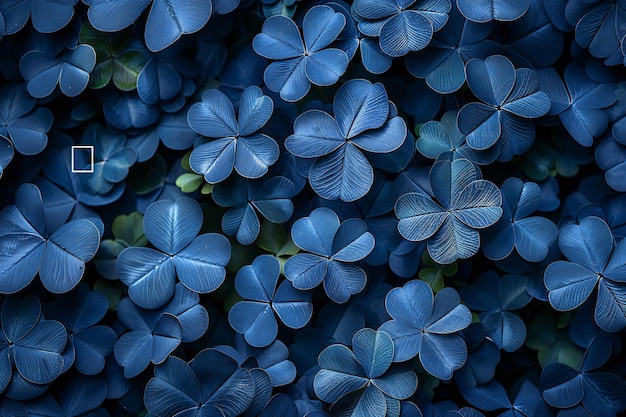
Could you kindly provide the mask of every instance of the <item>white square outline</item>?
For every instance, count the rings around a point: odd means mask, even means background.
[[[90,145],[73,145],[71,148],[71,173],[92,173],[94,172],[95,154],[94,146]],[[90,151],[90,169],[75,169],[75,150],[83,150],[86,149]]]

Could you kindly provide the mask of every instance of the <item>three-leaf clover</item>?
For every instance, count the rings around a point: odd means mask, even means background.
[[[155,367],[154,376],[147,384],[144,395],[144,401],[147,409],[150,413],[161,416],[190,415],[213,416],[226,416],[233,417],[241,414],[250,406],[255,395],[255,383],[251,372],[242,369],[232,357],[216,349],[205,349],[199,353],[188,363],[174,356],[170,356],[161,364]]]
[[[466,362],[468,348],[458,332],[466,328],[471,322],[471,311],[462,303],[458,293],[453,288],[444,288],[434,296],[429,284],[419,280],[412,280],[403,286],[392,289],[386,296],[385,303],[387,311],[393,319],[380,325],[379,331],[385,332],[391,336],[395,347],[393,358],[394,362],[402,362],[418,356],[421,364],[427,372],[437,378],[444,380],[450,379],[454,371],[460,368]]]
[[[333,103],[334,117],[321,110],[309,110],[300,115],[294,122],[294,134],[286,139],[285,146],[289,152],[299,157],[315,159],[308,176],[310,184],[316,193],[323,198],[332,200],[355,201],[364,196],[371,188],[374,178],[373,168],[362,151],[377,153],[389,153],[399,148],[407,136],[406,126],[402,118],[391,113],[386,91],[383,85],[379,83],[373,84],[363,79],[353,79],[343,84],[336,93]]]
[[[284,266],[284,274],[293,284],[295,288],[305,290],[314,288],[323,282],[325,290],[330,299],[337,303],[344,303],[353,295],[363,290],[367,281],[367,277],[364,271],[354,263],[366,257],[374,249],[374,238],[367,230],[366,223],[359,219],[349,219],[341,223],[338,217],[332,210],[325,208],[320,208],[313,211],[310,216],[299,219],[292,227],[291,235],[294,243],[303,250],[309,252],[296,254],[288,259]]]
[[[239,295],[245,299],[232,306],[227,318],[234,330],[242,334],[250,345],[257,347],[267,346],[275,340],[278,330],[276,316],[288,327],[296,329],[300,328],[307,324],[313,314],[313,307],[311,303],[311,292],[295,289],[290,281],[286,280],[279,285],[280,267],[279,261],[271,255],[261,255],[254,260],[251,265],[244,266],[237,274],[235,278],[235,287]]]
[[[427,241],[428,252],[432,259],[441,264],[448,264],[460,259],[468,258],[477,253],[480,245],[480,238],[478,230],[496,223],[502,213],[502,201],[500,192],[494,184],[486,180],[478,179],[478,171],[472,163],[464,158],[452,161],[444,160],[436,162],[431,169],[429,176],[432,192],[432,197],[423,192],[413,192],[402,195],[396,203],[395,212],[399,219],[398,230],[405,239],[412,241]]]
[[[225,265],[230,261],[231,247],[227,238],[219,234],[209,233],[197,236],[202,226],[203,218],[202,209],[196,201],[186,197],[181,197],[175,200],[161,200],[151,204],[146,211],[143,220],[145,235],[148,240],[156,249],[141,247],[128,247],[119,254],[117,262],[117,274],[124,283],[129,286],[128,292],[131,300],[141,307],[153,309],[163,306],[174,294],[177,277],[189,289],[198,293],[210,293],[220,286],[226,276]]]
[[[38,389],[30,386],[35,384],[39,385],[52,383],[64,370],[64,359],[63,354],[67,341],[67,332],[62,324],[53,320],[45,320],[42,314],[40,301],[33,295],[7,297],[3,299],[0,314],[0,391],[10,398],[26,399],[22,396],[31,395],[38,396],[42,392]]]
[[[593,290],[597,288],[597,300],[595,310],[595,320],[599,327],[608,332],[616,332],[626,327],[626,312],[624,308],[624,298],[626,294],[626,241],[622,240],[616,243],[611,230],[604,220],[591,216],[581,220],[579,224],[571,224],[562,229],[559,238],[559,246],[568,261],[555,261],[546,268],[544,276],[544,283],[549,292],[548,297],[550,304],[559,311],[567,311],[577,308],[590,297]]]
[[[515,155],[528,151],[534,140],[535,128],[531,119],[545,115],[550,109],[550,100],[546,94],[539,89],[539,81],[535,72],[527,68],[515,69],[512,63],[505,56],[493,55],[484,60],[475,58],[466,63],[467,82],[474,95],[482,101],[469,103],[462,107],[458,115],[459,130],[466,135],[466,140],[469,146],[477,150],[484,150],[498,144],[501,150],[499,160],[508,161]]]
[[[211,16],[214,2],[201,0],[84,0],[89,7],[87,15],[92,26],[101,32],[116,32],[126,28],[133,24],[151,2],[152,5],[146,21],[144,35],[146,46],[153,52],[161,51],[174,43],[184,34],[190,34],[198,31],[205,26]]]
[[[279,155],[279,145],[269,136],[257,132],[267,123],[273,113],[273,102],[269,97],[264,95],[259,87],[251,86],[246,89],[241,97],[237,117],[232,103],[226,95],[218,90],[207,90],[202,95],[202,101],[191,106],[188,113],[188,123],[195,132],[212,139],[207,143],[201,144],[192,151],[189,162],[191,169],[197,173],[202,174],[208,183],[213,184],[223,181],[230,175],[233,169],[240,175],[246,178],[259,178],[268,172],[268,167],[277,162]]]
[[[88,84],[90,75],[96,65],[96,52],[90,45],[82,44],[72,49],[67,49],[57,56],[37,50],[33,50],[26,53],[20,60],[20,71],[27,83],[27,90],[34,98],[44,98],[50,96],[58,85],[62,93],[69,97],[75,97],[84,91]]]
[[[77,219],[64,223],[56,212],[44,204],[41,192],[37,186],[28,183],[22,185],[16,193],[15,204],[7,207],[0,212],[0,292],[5,294],[17,292],[26,287],[38,273],[44,288],[54,293],[68,292],[78,284],[85,270],[85,263],[93,258],[99,248],[101,232],[92,221],[85,219]]]
[[[228,236],[235,236],[238,242],[244,245],[250,245],[258,238],[260,230],[260,223],[258,213],[271,222],[279,224],[285,223],[291,217],[294,208],[291,199],[296,195],[296,189],[292,182],[285,177],[280,176],[256,181],[245,180],[237,176],[216,185],[212,193],[214,201],[221,206],[230,208],[222,218],[222,229]]]
[[[509,352],[513,352],[522,346],[526,338],[526,328],[522,319],[510,311],[523,308],[530,302],[531,298],[527,291],[528,279],[522,275],[506,275],[501,278],[493,271],[486,271],[470,286],[461,289],[461,294],[466,305],[474,311],[479,311],[479,320],[484,326],[489,337],[499,348]]]
[[[44,150],[48,142],[47,133],[53,125],[53,116],[49,109],[41,108],[34,109],[38,101],[29,95],[24,84],[18,85],[10,84],[0,88],[0,136],[9,140],[9,147],[4,143],[2,152],[3,160],[0,165],[6,168],[13,155],[13,148],[22,155],[35,155]]]
[[[558,229],[551,220],[541,216],[529,216],[540,207],[542,198],[541,188],[533,182],[524,182],[517,178],[508,178],[502,185],[501,190],[503,201],[502,207],[503,213],[497,223],[482,232],[484,253],[489,258],[495,260],[503,259],[510,255],[515,248],[522,258],[530,262],[540,262],[547,256],[550,246],[555,242],[558,235]]]

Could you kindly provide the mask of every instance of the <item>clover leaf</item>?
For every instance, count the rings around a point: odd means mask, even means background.
[[[45,288],[54,293],[64,293],[75,287],[83,276],[86,262],[93,258],[99,247],[101,233],[98,228],[92,221],[85,219],[72,220],[66,223],[55,224],[53,213],[44,206],[41,191],[36,185],[22,184],[16,193],[15,204],[7,207],[0,212],[0,251],[3,255],[0,259],[0,292],[5,294],[17,292],[27,286],[38,273]],[[82,239],[75,239],[78,234]]]
[[[119,254],[117,262],[117,274],[124,283],[129,286],[129,296],[139,307],[155,309],[163,306],[175,293],[176,276],[188,289],[198,293],[208,293],[213,291],[223,283],[226,272],[224,267],[230,259],[231,245],[224,236],[213,233],[197,235],[202,225],[202,210],[197,202],[187,197],[181,197],[175,200],[161,200],[151,204],[146,211],[143,221],[146,238],[157,249],[138,247],[128,247]]]
[[[494,55],[483,60],[475,58],[466,63],[467,81],[471,90],[483,103],[467,103],[459,112],[458,117],[459,130],[466,135],[466,140],[469,146],[477,150],[485,150],[498,143],[501,149],[499,160],[508,161],[515,155],[523,153],[531,147],[535,136],[535,126],[530,120],[545,115],[550,109],[550,100],[546,94],[539,89],[539,81],[535,72],[527,68],[516,69],[506,56]]]
[[[391,0],[378,1],[374,0],[356,0],[352,6],[352,10],[358,23],[358,30],[366,36],[379,37],[379,45],[383,53],[391,57],[401,57],[412,51],[418,51],[427,46],[431,40],[434,32],[440,30],[447,22],[451,4],[449,0],[422,1],[411,0],[407,1]]]
[[[145,26],[144,36],[147,47],[154,52],[161,51],[174,43],[184,34],[190,34],[198,31],[207,24],[212,12],[212,2],[199,0],[87,0],[84,2],[89,5],[88,18],[92,26],[101,32],[116,32],[126,28],[134,23],[151,2],[152,4]]]
[[[137,158],[135,150],[128,145],[125,135],[121,134],[115,134],[109,130],[98,125],[92,124],[87,127],[82,139],[82,144],[94,147],[94,154],[93,172],[89,175],[83,175],[80,177],[86,190],[94,194],[106,194],[112,190],[115,184],[123,181],[127,176],[129,172],[129,168],[135,163]],[[87,163],[91,166],[91,160]]]
[[[431,159],[450,158],[453,160],[464,158],[478,165],[487,165],[495,161],[499,155],[499,149],[495,147],[480,151],[472,148],[467,144],[465,135],[460,132],[457,125],[457,111],[447,111],[441,118],[440,122],[432,120],[420,126],[419,131],[419,136],[416,142],[416,148],[423,155]]]
[[[51,309],[54,313],[52,317],[56,318],[65,325],[69,332],[68,347],[74,352],[76,369],[84,375],[97,375],[104,369],[106,356],[113,352],[114,345],[117,340],[117,335],[110,327],[98,324],[104,317],[108,310],[109,305],[106,296],[99,292],[90,290],[87,284],[81,283],[72,291],[61,295]]]
[[[406,125],[400,116],[391,116],[390,106],[384,86],[378,83],[373,84],[363,79],[353,79],[343,84],[337,92],[333,101],[334,117],[320,110],[309,110],[300,115],[294,122],[294,134],[286,139],[285,146],[289,152],[298,157],[314,159],[308,175],[311,186],[321,197],[332,200],[355,201],[364,196],[371,188],[374,176],[372,167],[363,151],[379,154],[389,153],[399,148],[404,142],[407,135]]]
[[[563,228],[559,236],[559,246],[568,261],[554,261],[545,269],[544,280],[550,304],[559,311],[567,311],[578,307],[591,296],[592,291],[597,288],[597,298],[595,310],[595,320],[599,327],[608,332],[618,331],[626,327],[626,311],[623,300],[626,293],[626,245],[623,240],[616,243],[609,227],[603,219],[591,216],[581,220],[579,224],[571,224]]]
[[[119,89],[123,91],[129,91],[135,89],[137,85],[137,78],[148,59],[147,50],[130,44],[132,32],[128,30],[111,33],[105,33],[97,30],[86,20],[81,27],[79,39],[82,44],[87,44],[93,47],[96,53],[96,63],[89,80],[89,87],[95,89],[103,88],[111,82]]]
[[[386,296],[385,306],[392,319],[380,325],[379,331],[385,332],[391,336],[394,346],[393,362],[402,362],[418,356],[421,364],[427,372],[437,378],[444,380],[450,379],[454,371],[462,367],[467,358],[467,347],[458,332],[466,328],[471,322],[471,314],[468,308],[462,304],[458,294],[453,288],[443,288],[435,297],[428,283],[413,279],[403,286],[392,289]]]
[[[460,259],[468,258],[477,253],[480,245],[480,238],[478,230],[496,223],[502,213],[500,192],[494,184],[486,180],[478,179],[477,170],[471,162],[465,159],[460,159],[453,161],[438,161],[431,168],[429,177],[433,195],[431,196],[423,192],[413,192],[402,195],[398,200],[395,207],[396,214],[399,219],[398,230],[405,239],[412,241],[427,241],[428,252],[432,259],[441,264],[448,264]]]
[[[174,356],[168,357],[165,362],[155,368],[154,376],[148,383],[145,390],[144,399],[147,410],[156,415],[171,416],[187,412],[199,415],[214,416],[226,416],[233,417],[239,415],[249,407],[256,391],[251,373],[239,367],[236,361],[226,354],[214,349],[205,349],[200,352],[188,363]]]
[[[527,291],[527,280],[525,276],[507,275],[501,278],[493,271],[485,271],[472,285],[462,289],[461,294],[468,307],[480,312],[478,318],[485,327],[488,336],[499,348],[509,352],[513,352],[522,346],[526,338],[526,328],[521,318],[510,310],[517,310],[525,306],[530,302],[531,298]]]
[[[345,52],[340,49],[329,47],[343,29],[346,19],[342,13],[334,11],[330,6],[320,5],[311,8],[306,14],[302,23],[302,36],[295,22],[287,17],[279,15],[266,19],[262,27],[262,32],[255,36],[252,43],[255,52],[263,57],[274,61],[265,69],[264,80],[270,90],[279,93],[281,98],[287,101],[297,101],[303,98],[308,92],[312,84],[326,86],[336,83],[341,75],[346,71],[349,60]]]
[[[67,342],[67,332],[62,324],[53,320],[45,320],[42,315],[40,301],[33,295],[7,297],[3,299],[0,311],[0,391],[10,398],[25,399],[18,397],[38,396],[41,392],[36,386],[50,383],[60,375],[64,367],[64,359],[62,354]]]
[[[626,410],[626,382],[611,372],[592,372],[603,365],[609,358],[612,352],[611,343],[606,334],[601,333],[593,338],[585,352],[580,369],[574,369],[565,364],[557,362],[548,363],[542,370],[541,379],[541,385],[544,400],[550,405],[561,409],[574,407],[580,403],[590,412],[599,415],[615,415]]]
[[[255,347],[262,347],[267,346],[275,340],[278,330],[276,316],[288,327],[296,329],[300,328],[307,324],[312,315],[311,293],[295,289],[290,281],[285,280],[278,286],[278,279],[280,275],[280,265],[277,259],[270,255],[261,255],[255,259],[251,265],[244,266],[237,274],[235,278],[235,286],[237,293],[245,299],[239,302],[232,307],[228,315],[229,322],[235,331],[242,333],[249,344]]]
[[[548,96],[551,102],[550,115],[558,115],[561,122],[573,138],[580,144],[587,147],[591,146],[595,137],[601,135],[608,126],[609,122],[608,115],[602,110],[612,105],[617,99],[614,91],[616,86],[611,83],[600,83],[590,78],[582,67],[571,62],[564,70],[564,82],[553,68],[542,69],[538,74],[542,89]]]
[[[222,229],[228,236],[235,236],[238,242],[244,245],[249,245],[255,242],[260,233],[260,222],[257,212],[272,223],[282,224],[289,220],[293,212],[293,204],[291,200],[296,194],[295,186],[289,179],[280,176],[256,181],[245,180],[239,177],[235,177],[216,185],[212,193],[214,201],[221,206],[230,208],[222,218]]]
[[[517,178],[509,178],[503,184],[501,188],[503,200],[503,213],[497,223],[481,232],[484,241],[483,250],[488,258],[495,260],[505,259],[515,248],[522,258],[530,262],[540,262],[547,256],[549,248],[557,239],[558,231],[553,222],[543,216],[528,216],[540,208],[542,196],[538,185],[531,182],[524,182]]]
[[[96,52],[90,45],[81,44],[72,49],[67,49],[57,56],[36,50],[30,51],[23,55],[20,61],[20,71],[27,83],[27,90],[34,98],[44,98],[50,96],[58,85],[62,93],[69,97],[75,97],[84,91],[88,84],[90,75],[96,65]]]
[[[189,164],[192,170],[203,175],[207,183],[214,184],[223,181],[230,175],[233,169],[244,178],[259,178],[268,172],[268,168],[278,160],[279,152],[278,144],[269,136],[257,132],[267,123],[273,113],[273,101],[263,94],[260,88],[252,86],[246,89],[241,97],[238,116],[236,117],[232,102],[225,94],[217,90],[207,90],[202,95],[202,101],[191,106],[188,113],[188,121],[191,128],[199,134],[212,139],[208,142],[195,147],[190,156]]]
[[[390,337],[384,332],[363,328],[356,333],[352,340],[352,351],[344,345],[336,344],[329,346],[320,353],[318,361],[321,368],[315,376],[313,385],[316,395],[324,402],[332,403],[331,412],[349,415],[386,415],[388,409],[399,408],[399,400],[403,400],[411,396],[417,388],[417,378],[415,374],[401,365],[392,364],[394,356],[394,345]]]
[[[456,2],[459,9],[466,18],[474,22],[483,23],[493,20],[502,21],[515,21],[524,15],[528,9],[530,4],[530,0],[525,0],[513,2],[509,2],[505,0],[483,0],[479,1],[465,0],[457,0]]]
[[[320,208],[313,211],[309,217],[302,218],[295,222],[292,228],[291,234],[293,242],[300,248],[309,253],[299,253],[289,258],[285,264],[284,269],[285,276],[292,282],[295,288],[305,290],[314,288],[323,282],[325,290],[330,299],[337,303],[344,303],[353,295],[363,290],[367,281],[367,277],[364,271],[354,263],[364,258],[374,249],[374,238],[367,230],[366,224],[361,219],[349,219],[341,223],[338,217],[332,210],[325,208]]]
[[[411,74],[419,78],[424,78],[429,87],[440,94],[451,93],[458,90],[466,81],[465,63],[474,57],[483,59],[490,55],[497,53],[502,48],[499,44],[488,38],[491,33],[493,24],[480,24],[464,18],[455,6],[449,13],[449,19],[443,29],[437,32],[428,46],[420,51],[409,53],[406,60],[406,67]]]
[[[13,156],[13,147],[19,154],[34,155],[43,151],[48,142],[47,132],[52,128],[53,118],[52,114],[47,108],[35,108],[37,100],[29,95],[24,84],[18,85],[11,84],[3,86],[0,90],[0,136],[9,140],[9,145],[3,139],[3,160],[1,166],[6,167]]]

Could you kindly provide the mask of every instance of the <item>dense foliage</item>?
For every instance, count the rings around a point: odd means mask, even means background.
[[[343,417],[618,416],[626,410],[626,239],[626,0],[0,0],[0,417]]]

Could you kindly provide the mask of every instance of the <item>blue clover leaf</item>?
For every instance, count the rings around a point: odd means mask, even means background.
[[[482,323],[472,323],[467,328],[462,331],[463,337],[467,346],[468,354],[467,361],[459,370],[454,373],[454,380],[462,391],[473,388],[480,384],[486,384],[494,378],[496,367],[500,361],[501,354],[500,349],[491,339],[487,337],[487,331]]]
[[[550,115],[558,115],[562,124],[574,139],[580,144],[589,148],[593,143],[594,138],[602,134],[609,125],[608,113],[603,110],[612,105],[617,99],[615,92],[615,85],[611,83],[601,83],[591,79],[582,67],[574,63],[570,63],[564,70],[564,82],[554,69],[550,68],[543,69],[538,72],[542,90],[547,94],[551,102]]]
[[[114,355],[115,359],[123,369],[124,377],[131,378],[144,371],[150,363],[157,364],[162,363],[181,343],[192,342],[203,336],[208,328],[209,317],[205,308],[199,304],[200,299],[198,294],[186,288],[182,283],[177,283],[174,295],[168,304],[157,310],[147,310],[139,307],[129,298],[125,298],[119,301],[117,308],[118,319],[129,331],[122,335],[116,343],[114,349]]]
[[[54,394],[48,392],[40,397],[27,403],[29,415],[36,416],[59,417],[92,415],[95,417],[101,417],[96,414],[92,414],[100,407],[106,398],[107,392],[107,386],[104,380],[97,376],[86,376],[79,374],[74,374],[55,390]]]
[[[394,344],[394,362],[401,362],[419,356],[420,363],[428,373],[439,379],[446,380],[451,378],[454,371],[460,369],[467,359],[467,347],[463,339],[458,333],[471,323],[471,314],[468,308],[462,304],[458,293],[453,288],[443,288],[435,297],[428,283],[418,280],[412,280],[403,286],[392,289],[386,296],[385,306],[392,319],[382,324],[378,330],[390,335]]]
[[[250,345],[256,347],[264,347],[269,345],[275,340],[278,331],[277,318],[288,327],[296,329],[303,327],[308,323],[313,313],[312,296],[310,292],[295,289],[290,281],[286,280],[279,285],[280,267],[279,261],[271,255],[260,255],[251,264],[245,266],[239,270],[235,278],[235,287],[239,295],[245,299],[232,306],[227,318],[234,330],[242,334]]]
[[[208,233],[197,236],[203,221],[202,210],[197,202],[187,197],[181,197],[175,200],[160,200],[151,204],[146,211],[143,220],[146,238],[156,249],[141,247],[128,247],[119,254],[117,262],[117,273],[123,283],[129,286],[129,297],[140,307],[152,309],[162,307],[175,293],[176,276],[188,289],[198,293],[208,293],[213,291],[223,283],[226,272],[224,267],[230,259],[231,249],[230,244],[224,236],[214,233]]]
[[[468,307],[475,311],[479,311],[479,320],[485,327],[488,336],[499,348],[509,352],[513,352],[522,346],[526,338],[526,328],[521,318],[510,311],[522,308],[530,302],[531,298],[527,291],[528,282],[526,277],[522,275],[506,275],[501,278],[493,271],[485,271],[472,285],[462,289],[461,294]]]
[[[414,1],[386,0],[381,2],[373,0],[356,0],[352,6],[352,10],[358,23],[358,30],[366,36],[379,38],[379,46],[383,53],[391,57],[401,57],[412,51],[417,51],[426,47],[432,39],[433,33],[441,29],[447,22],[451,4],[449,0],[424,1]]]
[[[0,34],[14,34],[21,30],[27,22],[30,15],[33,26],[39,33],[53,33],[58,31],[65,27],[71,20],[74,14],[74,7],[78,2],[78,0],[40,0],[36,1],[28,0],[19,0],[0,4]]]
[[[624,29],[620,25],[623,20],[626,13],[626,6],[622,1],[604,3],[594,2],[575,25],[575,40],[582,47],[588,49],[592,56],[599,58],[604,58],[607,65],[617,65],[621,63],[623,58],[620,48],[621,39],[624,35]]]
[[[466,68],[468,85],[476,97],[482,101],[469,103],[462,107],[458,115],[458,128],[465,135],[468,146],[478,150],[485,150],[499,142],[501,147],[500,161],[508,161],[515,155],[523,153],[531,147],[535,137],[535,127],[531,120],[545,115],[550,109],[550,100],[547,94],[539,89],[539,79],[534,71],[527,68],[515,69],[512,63],[503,55],[493,55],[484,60],[475,58],[468,62]]]
[[[420,127],[419,132],[419,136],[415,143],[418,151],[423,155],[431,159],[447,158],[451,157],[452,160],[464,158],[478,165],[487,165],[493,162],[498,158],[500,150],[497,146],[481,151],[473,149],[467,144],[465,136],[459,130],[457,124],[457,111],[452,110],[445,113],[442,117],[440,122],[432,120],[427,122]]]
[[[52,307],[53,316],[65,325],[69,332],[68,345],[75,353],[75,367],[82,375],[97,375],[105,368],[105,357],[113,352],[113,348],[117,339],[116,333],[109,327],[104,325],[98,325],[107,313],[109,304],[105,295],[99,292],[90,290],[87,284],[81,282],[75,289],[70,292],[60,295]]]
[[[124,369],[124,376],[131,379],[143,372],[150,363],[157,364],[163,363],[174,349],[181,343],[183,331],[181,322],[176,316],[170,313],[163,313],[153,310],[145,310],[138,307],[128,298],[124,298],[118,303],[117,310],[118,316],[121,322],[131,330],[122,335],[114,345],[114,355],[116,360]]]
[[[456,3],[461,13],[468,19],[474,22],[483,23],[494,20],[507,22],[517,20],[525,14],[530,5],[530,0],[524,0],[512,2],[504,0],[482,0],[478,1],[466,0],[457,0]]]
[[[494,184],[486,180],[478,179],[479,172],[469,160],[459,159],[454,161],[444,160],[436,162],[431,169],[429,177],[433,195],[429,195],[423,192],[412,192],[402,195],[396,203],[395,209],[396,215],[399,219],[398,230],[405,239],[412,241],[426,241],[428,252],[432,259],[441,264],[448,264],[460,259],[468,258],[477,253],[480,245],[480,237],[477,229],[483,229],[497,222],[502,213],[502,198],[499,190]]]
[[[144,395],[144,400],[147,410],[155,415],[172,416],[187,412],[195,415],[214,416],[225,416],[234,417],[244,412],[251,405],[255,392],[255,386],[251,372],[242,369],[233,358],[215,349],[205,349],[199,353],[188,363],[174,356],[168,357],[166,361],[155,368],[154,377],[147,383]]]
[[[346,71],[349,60],[344,50],[329,47],[345,26],[346,19],[342,13],[336,12],[329,6],[319,5],[311,8],[306,14],[302,23],[302,36],[295,22],[287,17],[279,15],[270,17],[263,22],[262,32],[253,39],[252,45],[256,53],[263,57],[273,61],[266,69],[263,78],[269,89],[280,94],[283,100],[293,102],[301,99],[309,92],[311,85],[327,86],[336,83],[341,75]]]
[[[129,172],[129,168],[136,162],[137,158],[136,151],[127,144],[127,140],[124,134],[115,134],[108,129],[96,124],[92,124],[87,127],[82,139],[82,144],[93,146],[94,150],[93,174],[89,175],[80,175],[86,190],[90,191],[94,194],[107,194],[113,189],[114,185],[123,181],[127,176]],[[91,160],[87,163],[91,166]]]
[[[27,83],[27,90],[34,98],[44,98],[50,96],[58,85],[62,93],[69,97],[75,97],[84,91],[88,84],[90,75],[96,65],[96,53],[93,47],[85,44],[81,44],[72,49],[65,50],[58,57],[41,51],[35,50],[27,52],[20,60],[20,71]]]
[[[233,169],[244,178],[259,178],[268,172],[268,168],[279,159],[279,145],[269,136],[257,132],[267,123],[273,113],[273,103],[270,97],[264,95],[259,87],[249,86],[243,93],[240,100],[239,113],[237,118],[231,100],[219,90],[208,90],[203,93],[201,102],[191,106],[188,113],[188,121],[191,128],[199,134],[212,139],[207,143],[199,145],[192,151],[189,163],[192,170],[202,175],[208,183],[213,184],[223,181],[230,175]]]
[[[48,143],[47,133],[53,125],[53,114],[46,108],[35,108],[37,100],[29,95],[24,84],[19,85],[10,84],[0,88],[0,126],[0,136],[9,140],[10,148],[2,151],[3,159],[2,166],[6,167],[13,154],[13,147],[19,153],[25,155],[34,155],[43,151]]]
[[[309,252],[297,254],[289,258],[285,264],[284,271],[286,278],[292,282],[296,289],[307,290],[314,288],[323,282],[325,290],[330,299],[337,303],[344,303],[353,295],[363,290],[367,281],[366,273],[354,263],[363,259],[373,250],[375,242],[373,236],[368,232],[365,222],[359,219],[349,219],[341,223],[338,217],[332,210],[325,208],[319,208],[310,213],[310,217],[304,217],[296,221],[292,227],[291,234],[293,242],[303,250]]]
[[[64,366],[63,352],[67,342],[67,332],[62,324],[53,320],[45,320],[42,314],[40,301],[33,295],[11,296],[3,299],[0,311],[0,391],[10,398],[21,399],[27,398],[14,398],[29,392],[28,386],[34,384],[39,385],[48,384],[55,380],[62,373]]]
[[[559,246],[568,261],[554,261],[545,269],[544,280],[550,304],[559,311],[567,311],[577,308],[590,297],[593,290],[597,288],[597,298],[595,310],[595,320],[599,327],[608,332],[616,332],[626,327],[626,306],[625,302],[626,292],[626,245],[623,240],[616,243],[611,230],[604,220],[594,216],[582,218],[579,224],[571,224],[563,228],[559,236]]]
[[[91,220],[79,219],[56,225],[50,219],[51,214],[44,205],[41,192],[37,186],[28,183],[22,185],[16,193],[15,204],[7,207],[0,212],[0,276],[0,293],[14,293],[25,288],[38,273],[42,283],[47,290],[57,294],[69,291],[79,283],[85,270],[85,263],[93,258],[99,248],[101,232]],[[78,240],[74,239],[77,235],[82,237]]]
[[[234,345],[236,349],[236,353],[229,353],[231,346],[223,346],[225,352],[238,361],[239,365],[251,371],[255,370],[262,370],[269,377],[270,387],[284,386],[293,382],[296,377],[296,367],[290,359],[290,351],[285,344],[279,340],[275,340],[266,347],[254,347],[247,343],[244,336],[238,335],[235,339]],[[268,388],[266,385],[263,390]]]
[[[286,222],[291,218],[294,208],[291,198],[295,197],[296,189],[292,181],[285,177],[279,176],[257,181],[244,180],[238,176],[215,185],[212,195],[214,200],[220,206],[230,208],[222,218],[222,229],[227,235],[235,236],[238,242],[244,245],[249,245],[255,242],[259,235],[260,229],[259,213],[272,223],[281,224]]]
[[[530,0],[528,9],[524,15],[509,24],[510,32],[506,43],[510,56],[515,62],[522,63],[524,67],[539,68],[551,66],[558,60],[562,52],[564,44],[564,37],[562,32],[550,19],[547,9],[549,5],[542,0]]]
[[[531,382],[527,380],[523,382],[516,396],[514,402],[510,400],[506,390],[497,380],[493,380],[485,384],[462,392],[463,397],[471,404],[481,410],[486,411],[492,411],[504,409],[508,409],[497,415],[500,417],[521,415],[531,416],[540,415],[535,411],[540,408],[543,402],[541,393],[537,387]]]
[[[314,377],[314,391],[323,402],[332,403],[331,410],[347,415],[386,415],[388,408],[399,408],[399,400],[403,400],[411,396],[417,388],[417,378],[414,372],[398,364],[393,364],[394,352],[394,344],[389,335],[380,331],[365,328],[358,331],[352,339],[352,350],[345,345],[333,344],[320,353],[318,361],[321,368]]]
[[[460,13],[457,8],[453,7],[449,14],[449,19],[444,28],[435,34],[433,39],[427,47],[420,51],[407,54],[406,65],[409,72],[416,77],[423,78],[431,89],[441,94],[447,94],[458,90],[466,81],[465,63],[474,57],[483,59],[498,52],[503,48],[493,40],[487,39],[491,33],[493,25],[476,23],[465,19]]]
[[[595,159],[599,167],[605,171],[605,179],[608,185],[613,189],[620,192],[626,192],[626,185],[623,180],[626,173],[626,146],[622,145],[614,137],[609,137],[598,145],[595,150]]]
[[[384,86],[379,83],[373,84],[363,79],[352,79],[341,86],[334,97],[333,104],[334,117],[320,110],[309,110],[300,115],[294,122],[294,134],[285,139],[285,146],[289,152],[298,157],[314,159],[308,175],[311,186],[319,196],[331,200],[355,201],[367,194],[373,184],[374,176],[373,169],[363,151],[378,154],[390,153],[401,147],[407,136],[406,126],[402,118],[397,115],[390,117],[391,109]]]
[[[541,207],[542,195],[540,187],[532,182],[524,182],[517,178],[508,178],[502,185],[501,189],[503,200],[503,213],[496,224],[482,232],[483,243],[483,251],[488,258],[494,260],[500,260],[509,256],[515,248],[522,258],[530,262],[539,262],[546,258],[550,246],[556,241],[558,234],[558,229],[551,220],[541,216],[529,216]]]
[[[551,406],[563,409],[573,407],[580,403],[590,412],[597,415],[615,415],[626,409],[626,398],[624,394],[626,387],[626,382],[618,376],[610,372],[595,371],[606,363],[612,353],[611,343],[607,334],[602,332],[591,338],[586,349],[580,366],[576,369],[559,362],[550,362],[543,368],[541,376],[541,385],[544,400]]]
[[[211,16],[213,5],[211,1],[195,0],[176,0],[172,1],[166,0],[86,0],[85,4],[89,5],[88,18],[93,27],[104,32],[117,32],[133,24],[151,2],[152,5],[146,21],[144,35],[146,46],[153,52],[161,51],[174,43],[183,35],[197,32],[205,26]]]

